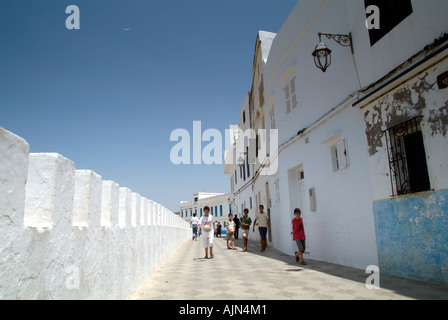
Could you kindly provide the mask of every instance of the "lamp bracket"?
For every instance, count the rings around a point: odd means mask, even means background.
[[[318,32],[319,40],[321,43],[321,38],[322,36],[326,36],[328,39],[332,39],[342,46],[351,48],[352,54],[354,54],[353,44],[352,39],[351,33],[347,34],[349,35],[341,34],[336,34],[322,33]]]

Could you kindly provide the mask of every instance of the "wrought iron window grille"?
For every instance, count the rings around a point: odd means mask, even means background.
[[[397,196],[430,190],[430,185],[426,159],[426,156],[421,128],[421,121],[423,117],[417,117],[395,126],[386,130],[386,137],[392,190],[393,196]]]

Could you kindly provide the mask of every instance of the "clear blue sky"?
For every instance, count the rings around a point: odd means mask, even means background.
[[[174,211],[178,210],[179,200],[191,200],[196,191],[230,192],[230,182],[221,165],[173,165],[170,160],[170,150],[176,143],[170,141],[170,133],[178,127],[192,132],[193,120],[202,121],[203,130],[214,127],[222,132],[231,124],[238,124],[238,112],[250,87],[254,46],[258,30],[277,32],[297,2],[293,0],[97,0],[59,0],[47,1],[1,0],[0,5],[0,125],[26,139],[30,145],[31,152],[57,152],[73,161],[78,169],[91,169],[107,180],[112,180],[164,205]],[[80,30],[67,30],[65,8],[72,3],[80,8]]]

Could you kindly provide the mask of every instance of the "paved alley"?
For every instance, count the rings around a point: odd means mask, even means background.
[[[237,250],[228,250],[224,238],[215,238],[215,259],[205,259],[201,241],[187,241],[180,246],[177,251],[170,255],[140,288],[129,299],[168,300],[251,300],[346,299],[448,299],[448,287],[412,280],[380,275],[380,290],[367,290],[365,283],[368,276],[363,270],[307,259],[308,265],[304,266],[297,264],[294,258],[272,248],[268,248],[264,253],[259,252],[259,242],[250,241],[248,252],[242,252],[242,239],[237,240]]]

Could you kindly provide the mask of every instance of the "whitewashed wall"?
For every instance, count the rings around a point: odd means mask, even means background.
[[[350,0],[346,0],[349,29],[352,33],[353,41],[355,48],[355,59],[359,74],[362,87],[372,84],[373,83],[420,51],[427,45],[431,43],[442,35],[448,30],[448,1],[440,0],[411,0],[413,13],[409,16],[372,47],[370,46],[368,30],[365,26],[364,1]],[[331,50],[336,47],[332,44]],[[331,33],[334,30],[329,29]]]
[[[345,34],[351,32],[346,1],[316,0],[300,0],[273,41],[263,73],[265,86],[265,104],[264,109],[267,129],[274,123],[279,136],[278,172],[276,176],[259,177],[253,187],[255,194],[260,194],[260,202],[266,206],[267,201],[266,182],[268,182],[271,196],[271,228],[272,246],[286,253],[293,255],[297,248],[290,234],[294,208],[301,208],[307,239],[307,258],[341,264],[363,269],[369,265],[378,263],[377,250],[373,216],[369,170],[362,112],[353,109],[350,104],[359,88],[356,71],[350,49],[340,46],[335,41],[323,40],[331,48],[333,63],[325,74],[314,65],[312,53],[319,40],[318,32],[329,32]],[[331,147],[342,138],[347,142],[349,167],[338,171],[333,170]],[[284,87],[294,78],[297,105],[288,112]],[[309,189],[314,189],[316,210],[311,211]],[[298,177],[299,169],[304,171],[304,178],[299,189]],[[275,185],[278,178],[278,199]],[[360,12],[365,18],[365,12]]]
[[[366,151],[366,144],[363,134],[362,114],[357,110],[349,106],[337,114],[328,118],[325,124],[317,128],[281,152],[279,158],[280,203],[275,200],[275,185],[270,182],[272,198],[271,220],[273,241],[274,246],[285,253],[291,254],[298,249],[290,234],[294,208],[301,208],[307,240],[307,251],[310,258],[364,269],[369,265],[377,265],[378,259],[372,207],[370,178]],[[327,143],[329,137],[335,136],[339,139],[346,139],[350,166],[334,173],[331,152],[331,143]],[[300,201],[298,185],[298,167],[304,170],[303,197]],[[310,187],[315,189],[316,211],[311,211],[309,192]]]
[[[24,139],[0,127],[0,299],[124,299],[146,280],[154,269],[185,240],[189,238],[191,232],[188,224],[161,205],[145,198],[127,188],[120,187],[114,181],[103,181],[99,175],[89,170],[76,170],[73,162],[56,153],[29,154],[29,145]]]

